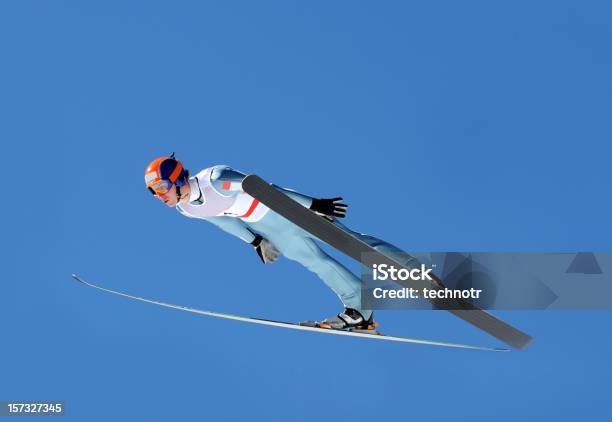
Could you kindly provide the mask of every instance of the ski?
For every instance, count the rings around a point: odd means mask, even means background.
[[[258,200],[280,215],[286,218],[331,246],[368,267],[374,264],[383,264],[391,265],[401,268],[407,267],[384,254],[338,227],[326,219],[314,213],[278,190],[257,175],[249,175],[242,181],[243,190]],[[497,338],[507,344],[519,349],[525,349],[531,341],[532,337],[481,309],[466,301],[458,299],[448,300],[432,300],[434,307],[447,310],[463,320]],[[445,288],[441,280],[432,274],[435,284],[425,286],[421,283],[413,281],[398,282],[407,287],[420,288],[425,287],[432,288]]]
[[[377,334],[369,334],[361,332],[354,332],[335,329],[328,329],[302,325],[294,323],[248,317],[194,308],[172,304],[129,294],[123,292],[110,289],[92,283],[73,273],[72,278],[82,284],[101,291],[139,301],[188,312],[207,316],[263,325],[272,326],[297,330],[339,335],[358,337],[379,340],[400,342],[454,348],[501,352],[510,350],[502,348],[486,347],[427,340]]]

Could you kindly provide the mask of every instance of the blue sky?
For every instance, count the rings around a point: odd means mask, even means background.
[[[142,184],[147,161],[172,151],[192,170],[223,163],[313,196],[342,195],[350,205],[347,225],[415,251],[610,251],[609,139],[612,100],[611,9],[607,2],[377,2],[81,2],[13,1],[0,4],[0,132],[4,153],[2,293],[0,303],[2,322],[0,400],[65,400],[68,420],[315,420],[419,419],[530,420],[606,419],[612,415],[607,404],[611,369],[610,311],[501,312],[497,314],[536,337],[530,350],[495,354],[385,343],[289,331],[207,318],[110,296],[76,285],[68,276],[74,272],[108,287],[187,306],[292,321],[324,317],[340,310],[335,296],[313,275],[287,260],[263,267],[251,248],[206,223],[184,218],[153,200]],[[389,311],[376,314],[383,331],[393,334],[479,344],[498,343],[445,312]]]

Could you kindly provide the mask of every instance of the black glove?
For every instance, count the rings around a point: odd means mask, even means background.
[[[272,263],[278,259],[279,252],[273,244],[266,239],[259,235],[258,234],[251,243],[254,247],[258,255],[264,264],[268,263]]]
[[[313,198],[312,203],[310,209],[319,214],[331,220],[334,217],[345,218],[346,212],[348,205],[340,202],[343,199],[340,197],[334,197],[336,198],[324,199],[319,199]]]

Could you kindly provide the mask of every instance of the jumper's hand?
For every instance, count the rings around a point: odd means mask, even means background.
[[[339,197],[327,199],[318,199],[314,198],[310,207],[310,209],[318,214],[323,216],[331,220],[335,217],[343,218],[345,217],[348,205],[341,202],[343,198]]]
[[[264,264],[269,263],[275,262],[278,258],[279,252],[273,244],[269,241],[261,236],[258,235],[251,244],[253,245],[258,255]]]

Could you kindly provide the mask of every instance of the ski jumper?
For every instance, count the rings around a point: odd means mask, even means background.
[[[356,309],[368,320],[372,310],[362,309],[361,302],[361,282],[359,278],[337,261],[324,252],[315,241],[319,239],[270,209],[242,190],[241,183],[245,175],[225,165],[217,165],[203,170],[187,180],[191,189],[189,202],[177,205],[177,210],[187,217],[203,219],[250,244],[258,234],[270,242],[287,258],[297,262],[316,274],[337,294],[345,307]],[[374,237],[352,231],[335,219],[334,224],[377,249],[389,254],[401,256],[401,249]],[[291,190],[273,186],[307,208],[311,205],[313,198]]]

